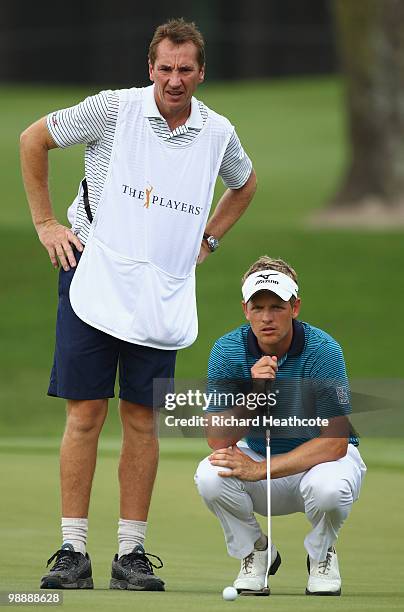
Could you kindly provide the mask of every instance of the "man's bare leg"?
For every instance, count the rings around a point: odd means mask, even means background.
[[[122,519],[147,522],[147,520],[153,487],[157,470],[159,450],[157,431],[155,425],[155,415],[153,409],[144,406],[121,400],[120,407],[123,435],[122,447],[119,466],[120,498],[120,515]]]
[[[62,517],[87,517],[88,513],[91,489],[96,463],[97,450],[99,435],[106,417],[108,408],[108,399],[99,400],[68,401],[66,426],[61,446],[60,459],[61,492],[62,496]]]

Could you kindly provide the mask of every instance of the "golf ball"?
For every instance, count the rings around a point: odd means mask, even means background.
[[[232,601],[236,599],[238,595],[236,588],[232,586],[227,586],[229,587],[224,588],[222,595],[223,595],[223,599],[227,601]]]

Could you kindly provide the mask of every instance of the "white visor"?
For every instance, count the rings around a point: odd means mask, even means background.
[[[246,304],[256,292],[267,290],[272,292],[279,296],[283,301],[289,301],[292,296],[297,297],[298,293],[298,286],[289,276],[271,269],[256,272],[248,276],[242,287],[243,300]]]

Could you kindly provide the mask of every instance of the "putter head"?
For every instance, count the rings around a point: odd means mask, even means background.
[[[270,594],[270,588],[268,587],[264,587],[263,589],[255,591],[251,590],[238,590],[238,594],[241,596],[269,596]]]

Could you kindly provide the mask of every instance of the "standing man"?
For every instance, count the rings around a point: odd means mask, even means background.
[[[260,394],[267,379],[274,379],[276,404],[271,410],[273,416],[286,419],[318,417],[329,422],[319,430],[313,431],[299,427],[271,431],[271,485],[272,515],[283,515],[304,511],[313,529],[305,538],[309,576],[306,595],[341,595],[341,581],[334,544],[341,528],[359,494],[366,468],[358,450],[358,440],[344,415],[350,412],[348,383],[342,350],[336,341],[324,331],[297,320],[300,308],[296,273],[285,261],[263,256],[250,267],[242,280],[243,310],[248,322],[216,341],[210,355],[208,377],[214,387],[227,384],[229,388],[243,381],[251,381],[251,389]],[[235,417],[240,427],[216,428],[211,425],[208,431],[208,443],[215,451],[200,463],[195,478],[198,489],[207,506],[220,519],[230,556],[241,559],[241,569],[234,583],[239,592],[260,592],[264,587],[268,554],[272,555],[270,573],[274,574],[282,561],[274,543],[269,554],[267,536],[261,530],[254,513],[267,514],[265,427],[251,429],[245,419],[247,411],[243,406],[225,407],[219,403],[212,410]]]
[[[150,87],[101,92],[68,109],[56,111],[34,123],[21,136],[22,171],[34,225],[54,267],[61,265],[55,356],[48,394],[67,399],[67,421],[61,448],[62,546],[47,563],[56,562],[41,582],[41,588],[93,588],[91,564],[86,548],[90,493],[96,462],[98,437],[106,417],[109,397],[113,397],[116,372],[119,361],[120,405],[123,439],[119,468],[120,493],[119,550],[113,561],[110,588],[138,590],[164,590],[164,582],[153,574],[153,565],[144,548],[148,511],[158,463],[158,441],[154,427],[153,408],[159,401],[153,394],[153,378],[173,378],[177,350],[190,345],[198,335],[195,293],[195,266],[217,249],[219,240],[241,216],[252,199],[256,186],[255,174],[231,123],[192,96],[205,75],[204,41],[196,25],[177,18],[156,28],[149,50]],[[85,163],[86,179],[81,183],[78,194],[68,212],[71,229],[59,224],[53,213],[48,188],[48,150],[80,143],[86,143]],[[228,188],[208,221],[216,179],[219,173]]]

